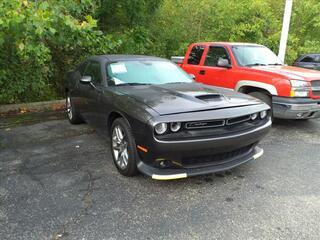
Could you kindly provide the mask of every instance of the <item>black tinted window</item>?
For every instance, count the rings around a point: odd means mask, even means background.
[[[204,65],[207,66],[217,66],[217,65],[219,58],[227,59],[230,65],[230,61],[229,56],[225,48],[221,47],[210,47],[206,57]]]
[[[86,67],[86,68],[84,72],[83,76],[91,76],[92,78],[92,82],[96,84],[100,84],[102,82],[102,78],[101,73],[100,63],[96,62],[90,62]]]
[[[198,46],[194,46],[191,51],[188,59],[188,64],[197,65],[200,63],[202,55],[203,55],[204,50],[204,46],[202,46],[196,45]]]
[[[316,63],[320,63],[320,55],[310,55],[305,57],[300,61],[303,62],[307,62]]]
[[[85,69],[88,63],[87,62],[83,62],[79,64],[78,68],[77,68],[81,75],[83,76]]]
[[[304,57],[301,61],[302,62],[315,62],[315,58],[312,56],[308,56]]]

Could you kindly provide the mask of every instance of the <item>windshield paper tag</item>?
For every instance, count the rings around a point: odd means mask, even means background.
[[[115,74],[126,73],[127,71],[126,67],[124,63],[117,63],[115,64],[111,64],[110,66],[113,74]]]

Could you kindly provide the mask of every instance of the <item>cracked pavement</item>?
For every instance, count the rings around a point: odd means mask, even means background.
[[[6,128],[0,129],[0,239],[148,239],[312,239],[320,239],[320,119],[303,122],[295,121],[278,121],[267,138],[260,144],[265,150],[264,156],[258,160],[246,164],[227,172],[173,181],[158,182],[142,175],[132,178],[122,177],[113,165],[108,141],[104,136],[100,136],[87,125],[70,125],[67,120],[50,118],[42,122],[34,121],[30,124],[15,126],[6,124]]]

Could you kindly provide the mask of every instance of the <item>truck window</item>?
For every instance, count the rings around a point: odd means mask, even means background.
[[[211,46],[208,51],[205,61],[204,65],[207,66],[217,66],[217,65],[219,58],[227,59],[229,62],[230,65],[230,59],[228,54],[225,48],[223,47],[213,47]]]
[[[204,46],[198,45],[197,45],[193,47],[190,53],[188,60],[188,64],[195,65],[199,65],[202,56],[204,51]]]

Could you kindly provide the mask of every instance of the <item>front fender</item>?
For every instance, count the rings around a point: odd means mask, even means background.
[[[270,95],[275,96],[279,95],[277,90],[276,87],[270,84],[264,83],[258,81],[250,80],[241,80],[236,84],[235,91],[239,91],[242,87],[253,87],[263,89],[270,93]]]

